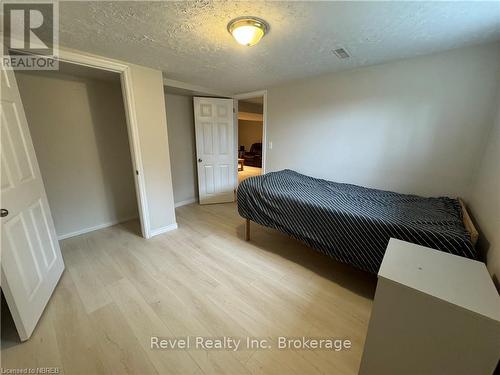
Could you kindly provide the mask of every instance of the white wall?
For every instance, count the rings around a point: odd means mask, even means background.
[[[491,115],[496,90],[498,63],[500,59],[499,44],[495,44],[456,50],[323,76],[268,89],[268,141],[273,141],[273,149],[267,151],[267,171],[290,168],[306,174],[336,181],[423,195],[454,195],[467,196],[471,190],[474,174],[491,122]]]
[[[25,73],[16,72],[16,76],[24,106],[58,236],[67,236],[77,232],[137,217],[137,205],[124,108],[119,79],[115,82],[108,82],[49,73]]]
[[[167,117],[170,157],[171,165],[174,200],[176,204],[190,202],[197,200],[198,193],[197,188],[196,154],[194,121],[193,112],[193,98],[190,96],[166,94],[165,101],[167,112]]]
[[[487,263],[489,271],[496,279],[498,284],[500,280],[500,90],[496,102],[497,108],[496,119],[492,128],[488,135],[488,140],[484,148],[484,153],[478,170],[476,175],[476,179],[470,200],[470,208],[480,230],[481,236],[478,244],[483,251],[487,251]]]

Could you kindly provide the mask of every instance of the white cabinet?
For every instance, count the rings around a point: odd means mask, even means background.
[[[439,374],[492,375],[500,357],[500,298],[488,272],[483,263],[391,238],[378,275],[378,283],[359,375]]]

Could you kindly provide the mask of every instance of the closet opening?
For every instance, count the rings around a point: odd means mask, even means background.
[[[32,140],[38,161],[57,235],[60,240],[118,224],[122,225],[135,234],[142,237],[135,181],[124,100],[121,83],[121,73],[114,72],[61,61],[59,71],[16,71],[16,77]]]

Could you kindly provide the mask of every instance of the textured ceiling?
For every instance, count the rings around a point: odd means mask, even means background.
[[[60,41],[62,45],[162,70],[168,78],[233,93],[262,89],[291,80],[366,65],[470,45],[500,40],[500,2],[244,2],[199,0],[186,2],[60,2]],[[231,19],[245,15],[253,15],[265,19],[271,26],[269,34],[256,46],[246,47],[238,45],[227,32],[226,25]],[[349,60],[339,60],[330,50],[340,46],[346,48],[352,56]]]

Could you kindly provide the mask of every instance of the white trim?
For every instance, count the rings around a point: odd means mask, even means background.
[[[268,121],[267,110],[267,90],[256,91],[252,92],[233,95],[233,99],[240,100],[247,99],[262,96],[263,98],[263,128],[262,141],[263,145],[262,156],[262,174],[266,174],[266,164],[268,144],[267,143],[267,125]]]
[[[246,93],[236,94],[232,96],[235,99],[241,100],[244,99],[248,99],[257,97],[262,96],[266,96],[267,94],[267,90],[257,90],[259,91],[255,91]]]
[[[177,222],[164,227],[156,229],[151,230],[150,233],[151,237],[159,235],[176,229],[178,228]]]
[[[132,216],[104,223],[94,226],[86,228],[76,231],[57,236],[58,241],[62,240],[80,235],[94,231],[112,226],[129,221],[135,219],[137,219],[137,215]]]
[[[228,98],[232,98],[232,95],[227,93],[205,87],[184,82],[166,78],[163,78],[163,85],[166,86],[182,89],[193,92],[193,96],[196,96],[195,93],[205,94]]]
[[[58,60],[79,65],[120,73],[122,90],[127,123],[128,134],[135,179],[136,190],[141,228],[143,237],[147,238],[151,237],[150,229],[149,212],[146,196],[146,190],[143,169],[142,154],[139,140],[138,125],[132,86],[132,76],[129,64],[102,57],[68,50],[60,47]]]
[[[95,55],[88,54],[77,51],[72,51],[62,47],[59,50],[58,60],[65,62],[72,63],[93,68],[96,68],[104,70],[117,72],[121,72],[125,70],[129,67],[129,64],[125,63],[99,56]]]
[[[192,198],[178,202],[175,203],[175,208],[177,208],[186,205],[194,203],[198,201],[199,200],[195,197]]]
[[[239,146],[238,138],[239,136],[238,115],[239,111],[238,104],[239,106],[238,100],[233,98],[233,132],[234,136],[233,139],[235,147],[234,148],[234,159],[236,162],[233,168],[235,172],[235,178],[233,187],[234,195],[234,200],[236,200],[236,192],[239,184],[238,177],[239,177],[238,170],[239,166],[238,162]]]

